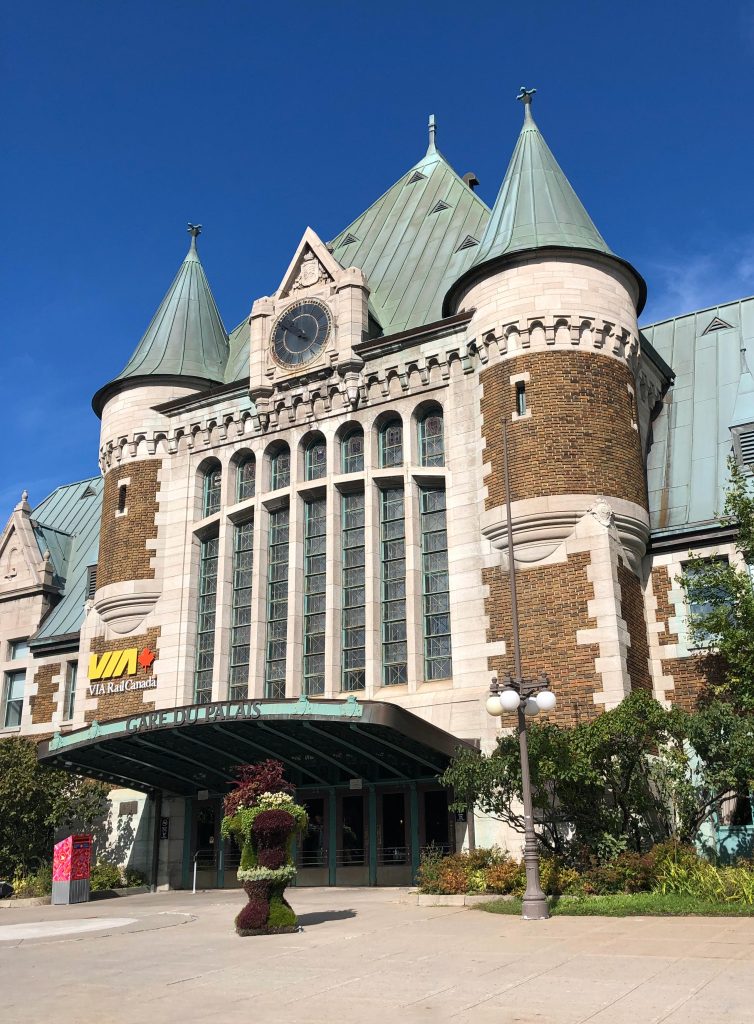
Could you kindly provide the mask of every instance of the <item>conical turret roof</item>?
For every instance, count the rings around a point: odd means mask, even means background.
[[[522,88],[518,97],[524,104],[524,122],[484,234],[470,267],[463,278],[455,283],[446,297],[443,309],[446,316],[461,290],[459,286],[481,266],[512,254],[546,248],[555,248],[597,252],[628,264],[613,253],[594,224],[544,139],[532,116],[531,104],[534,91]],[[637,279],[641,296],[639,306],[643,305],[645,290],[644,282],[634,269],[630,269]]]
[[[522,89],[519,97],[524,103],[524,123],[497,198],[483,239],[475,256],[474,267],[507,253],[552,246],[594,250],[611,255],[611,251],[592,221],[544,139],[531,114],[532,91]]]
[[[188,225],[192,244],[174,280],[131,358],[121,373],[95,395],[93,405],[99,415],[109,393],[138,378],[186,378],[199,387],[223,382],[229,351],[228,335],[224,327],[198,254],[196,240],[202,226]]]

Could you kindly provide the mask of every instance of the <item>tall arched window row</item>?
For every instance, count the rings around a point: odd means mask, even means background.
[[[308,444],[305,450],[305,480],[310,481],[322,478],[326,475],[327,467],[327,454],[326,443],[322,437],[313,440]]]
[[[385,422],[380,429],[379,436],[379,458],[381,468],[403,465],[403,433],[402,422],[400,418],[396,417]]]
[[[200,548],[199,593],[197,631],[197,642],[194,681],[194,703],[207,703],[211,701],[214,657],[219,543],[218,536],[201,541]]]
[[[220,509],[221,505],[221,491],[222,471],[220,465],[214,465],[205,470],[203,484],[203,513],[204,517],[217,513]]]
[[[251,606],[253,575],[253,519],[235,526],[233,532],[232,624],[231,622],[229,696],[231,700],[243,700],[247,698],[250,655],[251,627]]]
[[[443,466],[445,462],[444,432],[443,413],[439,409],[426,412],[419,421],[419,444],[420,464],[425,467]]]
[[[242,501],[254,497],[255,493],[256,462],[253,455],[248,455],[241,460],[237,465],[236,486],[236,501]]]
[[[360,427],[354,427],[345,433],[341,441],[341,468],[343,473],[349,473],[360,472],[364,470],[364,433]]]
[[[269,512],[268,537],[267,614],[267,629],[265,667],[265,697],[275,699],[285,698],[285,684],[287,652],[289,545],[289,509],[285,507]]]
[[[290,486],[290,451],[287,445],[277,449],[270,457],[270,487],[272,491]]]

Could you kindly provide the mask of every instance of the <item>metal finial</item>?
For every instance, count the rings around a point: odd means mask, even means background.
[[[436,152],[436,123],[434,114],[430,114],[428,124],[428,153],[432,153]]]
[[[192,238],[191,245],[191,250],[196,250],[196,240],[198,236],[202,230],[202,224],[193,224],[189,221],[187,229]]]
[[[28,492],[25,488],[22,493],[21,498],[22,502],[26,502],[28,499]]]
[[[533,121],[530,109],[533,95],[536,93],[537,89],[528,89],[522,85],[516,98],[524,104],[525,113],[524,117],[525,123]]]

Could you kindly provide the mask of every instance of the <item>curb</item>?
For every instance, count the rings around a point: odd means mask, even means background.
[[[502,900],[511,900],[515,897],[508,894],[501,894],[445,895],[414,893],[410,893],[401,901],[420,906],[440,906],[471,907],[490,902]]]

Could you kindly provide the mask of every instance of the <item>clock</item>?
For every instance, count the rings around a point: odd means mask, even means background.
[[[280,365],[292,368],[301,366],[311,361],[322,351],[329,337],[332,327],[332,319],[329,309],[324,303],[313,299],[305,299],[296,302],[287,307],[274,324],[271,343],[273,356]]]

